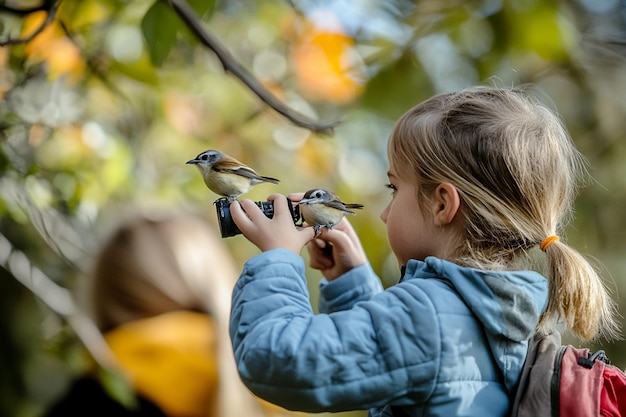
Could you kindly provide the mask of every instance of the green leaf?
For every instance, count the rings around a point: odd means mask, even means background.
[[[108,395],[128,409],[136,409],[138,404],[134,391],[128,380],[118,370],[105,368],[99,368],[99,379]]]
[[[181,24],[180,20],[173,10],[164,2],[158,0],[152,5],[143,18],[141,24],[142,33],[147,44],[150,57],[152,62],[155,66],[159,66],[163,63],[169,52],[176,42],[177,34]]]
[[[200,17],[204,17],[208,14],[212,14],[216,1],[214,0],[187,0],[188,4],[193,8]]]
[[[183,21],[178,16],[171,6],[166,2],[161,0],[157,0],[146,13],[142,20],[141,24],[142,32],[147,44],[151,62],[156,66],[160,66],[176,43],[178,33],[184,33],[189,35],[190,33]],[[215,0],[189,0],[188,3],[198,15],[200,17],[204,16],[213,11],[215,4]]]
[[[187,0],[187,2],[190,6],[196,13],[199,19],[206,18],[207,15],[211,15],[214,9],[215,4],[215,0]],[[180,20],[180,33],[185,36],[187,40],[191,42],[192,44],[196,44],[198,40],[195,34]]]

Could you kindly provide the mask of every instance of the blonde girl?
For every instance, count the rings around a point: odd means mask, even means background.
[[[615,307],[595,270],[583,256],[558,238],[572,214],[572,204],[579,184],[586,177],[585,160],[575,147],[561,121],[550,109],[522,90],[475,88],[456,93],[439,95],[407,112],[398,123],[391,137],[388,150],[390,163],[394,171],[405,180],[417,186],[418,201],[425,201],[438,185],[447,182],[455,187],[461,202],[459,213],[463,232],[451,245],[448,259],[460,265],[489,270],[509,270],[523,265],[533,247],[545,251],[549,289],[548,304],[539,324],[539,330],[549,331],[555,320],[564,320],[569,330],[586,341],[600,335],[611,337],[617,336],[613,314]]]
[[[49,411],[48,416],[103,414],[122,416],[212,417],[231,416],[262,416],[260,404],[241,383],[236,371],[228,334],[228,320],[232,287],[237,276],[232,258],[214,230],[199,218],[189,214],[161,212],[134,216],[119,225],[104,244],[95,261],[92,279],[87,292],[87,304],[98,327],[103,334],[122,371],[129,379],[139,398],[137,407],[126,409],[108,397],[101,385],[89,376],[78,379],[69,392]]]
[[[270,196],[276,206],[274,219],[267,219],[251,200],[231,204],[232,217],[244,235],[264,252],[247,262],[234,290],[231,323],[231,336],[240,375],[247,386],[261,397],[291,409],[320,412],[368,409],[371,416],[507,416],[531,337],[536,330],[546,331],[559,319],[583,339],[616,334],[613,305],[598,275],[582,256],[559,239],[583,170],[582,160],[557,115],[522,90],[480,87],[433,97],[409,110],[396,124],[388,144],[390,202],[380,217],[387,226],[388,239],[402,272],[400,282],[384,291],[368,263],[355,232],[346,221],[314,238],[312,227],[295,228],[283,195]],[[314,314],[310,306],[300,250],[308,243],[311,266],[320,270],[325,277],[320,284],[320,314]],[[547,269],[545,276],[525,268],[526,261],[537,247],[545,253]]]

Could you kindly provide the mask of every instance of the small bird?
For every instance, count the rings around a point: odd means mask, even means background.
[[[278,179],[259,175],[251,168],[237,160],[217,150],[208,150],[197,155],[195,159],[187,161],[186,164],[195,164],[203,176],[204,181],[207,187],[212,191],[222,196],[226,197],[229,201],[233,201],[239,196],[247,192],[255,185],[265,182],[276,184],[280,182]]]
[[[318,236],[323,226],[331,229],[342,220],[345,215],[356,213],[350,209],[360,209],[364,207],[362,204],[354,203],[345,203],[340,200],[337,195],[330,191],[323,189],[313,189],[306,192],[301,200],[297,203],[300,207],[300,212],[303,219],[306,223],[314,227],[315,236]]]

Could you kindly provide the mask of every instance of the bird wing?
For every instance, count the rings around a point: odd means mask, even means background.
[[[332,200],[327,203],[328,207],[329,206],[350,214],[355,214],[355,212],[349,209],[358,209],[363,208],[363,205],[359,204],[354,204],[352,203],[348,204],[344,203],[339,200]]]
[[[217,172],[230,173],[253,179],[259,177],[257,173],[252,169],[234,160],[222,160],[217,168],[214,164],[214,166],[211,168]]]
[[[218,172],[229,173],[241,176],[255,181],[262,182],[269,182],[277,184],[279,180],[274,178],[262,176],[258,175],[253,169],[247,166],[242,164],[235,160],[232,161],[228,160],[222,160],[219,167],[212,166],[212,169]]]

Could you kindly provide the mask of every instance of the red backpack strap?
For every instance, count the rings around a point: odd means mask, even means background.
[[[587,417],[591,416],[608,417],[626,417],[626,373],[611,364],[602,350],[590,355],[589,349],[561,345],[561,337],[557,331],[547,335],[536,334],[529,341],[529,348],[512,405],[512,417]]]
[[[626,417],[626,373],[615,366],[607,365],[604,370],[604,384],[600,396],[600,416],[605,417]]]
[[[513,399],[511,417],[519,417],[558,416],[558,408],[553,408],[551,386],[554,371],[555,359],[561,346],[561,336],[558,331],[545,335],[537,333],[529,340],[528,352],[522,370],[515,395]]]
[[[557,380],[560,384],[559,391],[559,399],[560,417],[582,417],[599,415],[601,393],[603,385],[603,375],[606,364],[603,360],[595,360],[594,355],[590,355],[587,348],[575,348],[568,345],[564,350],[561,360],[560,374]]]

